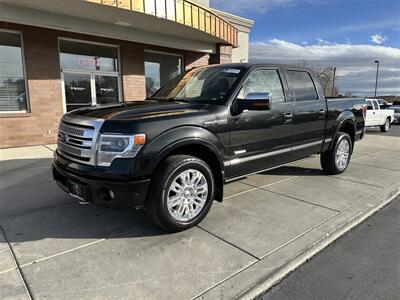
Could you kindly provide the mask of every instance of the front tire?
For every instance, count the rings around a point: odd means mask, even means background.
[[[380,126],[381,133],[382,132],[388,132],[390,128],[390,120],[391,119],[387,118],[384,125]]]
[[[335,143],[334,147],[329,151],[325,152],[321,154],[321,165],[323,170],[327,173],[333,175],[337,175],[343,173],[347,168],[350,162],[352,151],[352,141],[349,135],[343,132],[339,132],[337,137]]]
[[[145,206],[147,212],[151,219],[159,226],[169,232],[179,232],[190,228],[198,224],[208,213],[211,207],[214,198],[215,182],[211,168],[202,159],[187,155],[174,155],[165,159],[157,170],[155,176],[152,180],[151,188],[148,195]]]

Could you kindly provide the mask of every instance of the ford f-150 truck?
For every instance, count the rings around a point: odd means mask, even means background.
[[[150,99],[107,106],[82,108],[64,115],[59,125],[58,144],[53,163],[53,176],[62,189],[83,203],[126,205],[134,207],[144,207],[154,222],[168,231],[181,231],[196,225],[207,215],[214,200],[223,201],[223,184],[249,175],[271,169],[316,154],[320,154],[322,169],[331,174],[343,173],[349,164],[355,142],[364,136],[365,99],[325,99],[320,83],[310,70],[291,66],[260,64],[228,64],[203,67],[190,70],[177,77],[158,90]]]

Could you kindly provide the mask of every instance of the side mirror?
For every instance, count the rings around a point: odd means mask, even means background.
[[[237,99],[236,102],[237,108],[241,113],[245,110],[261,111],[266,110],[270,110],[271,108],[271,97],[270,93],[249,93],[245,99]]]

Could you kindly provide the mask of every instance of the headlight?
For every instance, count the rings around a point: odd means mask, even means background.
[[[146,139],[145,134],[129,135],[119,135],[103,134],[100,136],[99,143],[97,153],[97,165],[106,167],[110,166],[114,159],[119,158],[134,158],[138,153],[145,143]]]

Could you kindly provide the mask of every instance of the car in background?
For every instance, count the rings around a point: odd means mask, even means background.
[[[393,105],[389,108],[394,111],[394,118],[396,122],[397,120],[397,123],[400,123],[400,103],[398,104]]]
[[[379,104],[378,99],[366,99],[367,109],[365,124],[365,127],[374,127],[379,126],[382,132],[388,132],[390,128],[391,124],[394,120],[394,109],[381,109]]]

